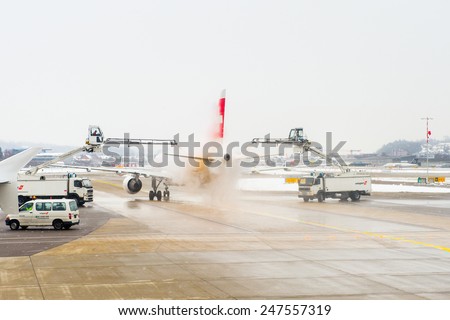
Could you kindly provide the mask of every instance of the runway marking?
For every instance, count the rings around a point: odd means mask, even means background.
[[[428,247],[440,250],[447,252],[450,252],[450,248],[420,241],[404,238],[403,237],[387,235],[379,233],[351,229],[329,225],[315,222],[279,216],[266,213],[254,212],[245,210],[247,212],[253,214],[275,218],[304,224],[318,227],[330,229],[343,232],[352,233],[361,235],[365,235],[370,237],[410,243],[426,247]]]

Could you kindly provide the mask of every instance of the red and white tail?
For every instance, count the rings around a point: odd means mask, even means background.
[[[222,90],[218,105],[219,115],[219,126],[217,134],[217,138],[219,139],[223,139],[224,135],[224,131],[225,111],[225,107],[226,93],[226,89]]]

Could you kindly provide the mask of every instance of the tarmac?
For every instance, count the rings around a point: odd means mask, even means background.
[[[119,179],[95,180],[95,201],[80,210],[82,223],[72,230],[56,231],[51,229],[11,231],[4,225],[2,232],[2,256],[0,260],[0,299],[73,299],[77,300],[126,299],[450,299],[450,199],[445,195],[424,198],[399,195],[394,197],[373,195],[358,202],[342,202],[333,200],[305,203],[293,193],[243,193],[224,196],[209,196],[206,189],[203,196],[180,187],[171,188],[171,202],[149,202],[145,192],[130,196],[121,190]],[[40,243],[43,238],[41,250],[30,242]],[[49,245],[48,238],[58,239]],[[35,239],[30,240],[31,234],[36,234]]]

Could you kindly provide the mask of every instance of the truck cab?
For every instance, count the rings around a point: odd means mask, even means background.
[[[82,205],[86,202],[92,202],[93,200],[93,186],[91,180],[87,178],[80,178],[72,177],[74,178],[69,178],[69,194],[71,194],[71,197],[75,199],[76,200],[78,205]]]
[[[291,129],[289,134],[288,139],[289,141],[298,142],[302,142],[305,140],[303,132],[303,128],[293,128],[295,129]]]
[[[299,192],[299,197],[301,196],[304,200],[306,202],[315,198],[324,189],[323,186],[323,177],[321,176],[315,177],[317,176],[306,176],[298,178],[298,182]],[[321,200],[320,198],[319,201]]]

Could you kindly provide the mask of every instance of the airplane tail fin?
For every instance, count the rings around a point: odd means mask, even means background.
[[[219,119],[219,125],[217,134],[216,138],[221,139],[225,138],[224,137],[224,133],[225,115],[225,111],[226,93],[226,89],[222,90],[220,98],[218,103]]]
[[[18,208],[17,181],[17,177],[18,171],[32,159],[42,148],[37,147],[33,147],[0,162],[0,207],[4,212],[8,213],[17,212]]]

